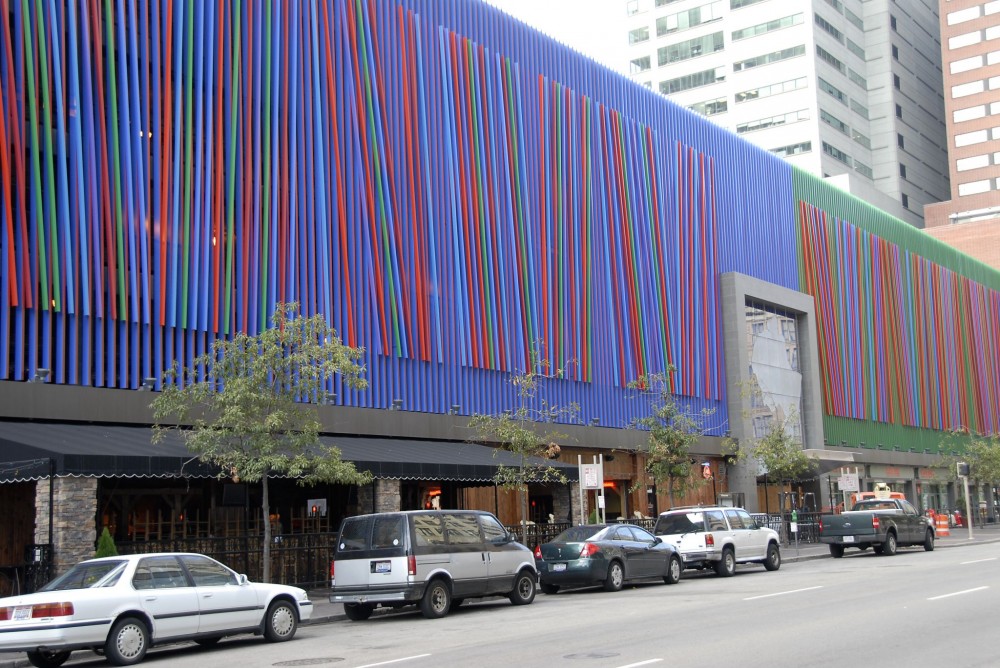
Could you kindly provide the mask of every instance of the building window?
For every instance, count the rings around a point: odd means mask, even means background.
[[[985,167],[990,165],[990,155],[988,154],[956,160],[956,171],[960,172]]]
[[[736,130],[738,134],[742,134],[806,120],[810,117],[808,109],[804,109],[796,111],[738,124]]]
[[[989,138],[989,132],[985,129],[984,129],[971,132],[958,134],[954,136],[955,147],[961,147],[986,142]]]
[[[898,61],[899,59],[899,50],[898,48],[894,43],[891,47],[891,51],[892,57],[893,59]]]
[[[632,16],[638,13],[639,9],[639,4],[638,0],[629,0],[626,7],[626,11],[628,16]]]
[[[730,8],[733,9],[740,9],[740,8],[756,4],[764,0],[730,0]]]
[[[985,179],[977,181],[959,184],[958,189],[959,196],[965,196],[978,194],[990,191],[992,188],[991,179]]]
[[[854,166],[851,157],[846,153],[826,142],[822,142],[822,146],[823,152],[843,163],[849,167]]]
[[[896,105],[895,103],[895,114],[897,118],[902,119],[903,117],[903,113],[901,105],[897,103]]]
[[[826,0],[827,4],[828,4],[839,12],[843,12],[843,3],[839,0]]]
[[[649,70],[651,66],[651,57],[647,55],[643,57],[634,59],[630,61],[630,73],[635,74]]]
[[[709,100],[693,104],[688,107],[691,110],[704,116],[710,116],[726,112],[728,108],[727,98],[723,97],[712,100]]]
[[[902,192],[901,197],[901,201],[903,208],[908,209],[909,207],[909,199],[907,194]]]
[[[982,41],[982,31],[977,30],[950,38],[948,43],[950,49],[956,49],[978,43]]]
[[[816,52],[820,59],[832,66],[843,74],[847,74],[847,69],[843,62],[817,44],[816,48]]]
[[[803,20],[803,14],[797,14],[773,20],[743,29],[733,31],[731,35],[732,41],[736,41],[757,36],[778,30],[796,25],[801,24]]]
[[[844,14],[848,21],[860,30],[864,32],[864,24],[862,18],[855,14],[848,8],[844,7]]]
[[[820,115],[822,121],[846,135],[850,135],[850,129],[848,124],[825,111],[821,110]]]
[[[852,139],[857,143],[870,150],[871,148],[871,142],[869,138],[865,135],[861,133],[856,129],[852,129],[851,134]]]
[[[906,166],[900,162],[899,167],[899,176],[904,179],[906,178]]]
[[[764,98],[799,89],[807,88],[807,77],[801,77],[795,79],[738,92],[735,97],[736,102],[739,103]]]
[[[902,149],[905,149],[905,143],[904,138],[902,134],[897,133],[897,146]]]
[[[869,112],[867,108],[856,101],[852,99],[850,102],[850,108],[856,113],[866,119],[869,119]]]
[[[842,103],[846,105],[848,104],[848,96],[830,83],[819,77],[817,79],[819,89],[827,93]]]
[[[987,106],[985,104],[957,110],[953,112],[953,121],[956,123],[985,117],[987,114]]]
[[[724,81],[726,76],[724,67],[719,67],[668,80],[659,82],[659,91],[664,94],[674,93]]]
[[[984,63],[983,55],[977,55],[972,57],[966,58],[951,62],[949,67],[951,75],[976,69],[982,67]]]
[[[656,20],[656,36],[661,36],[684,30],[720,19],[723,11],[723,5],[722,0],[719,0],[690,9],[661,17]]]
[[[898,74],[893,74],[893,82],[894,88],[898,89],[896,90],[901,90],[901,80]]]
[[[859,74],[852,69],[848,69],[848,76],[849,80],[856,84],[864,90],[867,90],[867,80]]]
[[[890,15],[890,26],[891,30],[895,32],[897,29],[897,21],[895,16],[894,15]]]
[[[983,80],[979,80],[953,86],[951,90],[952,98],[953,99],[959,98],[980,93],[986,91],[985,83]]]
[[[817,12],[814,16],[814,20],[817,26],[818,26],[843,45],[844,42],[844,34],[838,29],[818,14]]]
[[[849,51],[863,61],[867,59],[864,51],[862,47],[849,38],[846,38],[846,45]]]
[[[723,50],[725,44],[722,31],[659,48],[658,50],[658,63],[661,67],[666,64],[678,62],[715,52]]]
[[[811,150],[811,142],[808,141],[769,149],[771,153],[779,157],[785,157],[798,154],[810,152]]]
[[[947,16],[947,23],[949,26],[958,24],[977,19],[981,16],[982,6],[979,5],[948,13]]]
[[[733,68],[735,72],[741,71],[755,67],[769,64],[804,55],[805,49],[805,45],[799,45],[794,47],[773,52],[734,63]]]
[[[861,174],[870,180],[873,180],[873,172],[872,168],[866,165],[856,159],[854,160],[855,166],[855,171]]]
[[[650,36],[648,26],[641,27],[631,30],[628,34],[628,44],[635,44],[648,41]]]

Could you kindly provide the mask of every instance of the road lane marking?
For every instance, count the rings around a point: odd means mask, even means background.
[[[380,662],[378,663],[366,664],[362,666],[358,666],[357,668],[373,668],[377,666],[382,666],[425,657],[431,656],[430,652],[423,654]]]
[[[932,601],[965,594],[972,593],[978,591],[984,590],[990,588],[987,586],[982,586],[975,588],[946,594],[928,598],[927,601]]]
[[[796,593],[820,589],[823,587],[821,586],[815,586],[806,588],[786,591],[751,597],[742,599],[748,601]]]
[[[964,565],[973,564],[991,561],[997,560],[997,556],[992,558],[988,558],[970,561],[962,562],[961,561],[960,565]]]
[[[662,658],[656,658],[648,660],[617,667],[618,668],[634,668],[664,661]]]

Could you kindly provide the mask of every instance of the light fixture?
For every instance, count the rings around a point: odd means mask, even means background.
[[[389,410],[393,410],[396,411],[401,410],[403,403],[402,399],[393,399]]]
[[[590,421],[590,425],[593,426],[598,426],[600,423],[600,418],[596,417],[592,417]]]
[[[146,377],[143,381],[141,386],[137,389],[140,391],[155,391],[156,379],[155,377]]]
[[[50,376],[50,369],[46,368],[36,368],[36,369],[32,378],[29,382],[40,382],[42,383],[47,382]]]
[[[458,415],[461,408],[460,404],[452,404],[449,412],[450,412],[451,415]]]

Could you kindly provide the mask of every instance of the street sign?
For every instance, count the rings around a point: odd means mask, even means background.
[[[856,474],[842,474],[837,478],[839,490],[845,492],[855,492],[860,491],[859,482],[859,476]]]
[[[580,477],[582,490],[592,490],[601,489],[604,484],[602,467],[597,464],[580,464]]]

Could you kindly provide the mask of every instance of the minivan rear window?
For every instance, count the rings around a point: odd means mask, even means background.
[[[681,534],[701,531],[705,531],[704,520],[704,514],[698,510],[694,512],[676,513],[660,516],[658,519],[654,529],[654,533],[660,535],[668,535]]]
[[[376,516],[374,523],[374,528],[372,536],[372,549],[387,549],[404,545],[405,527],[405,517],[401,515]]]
[[[349,518],[345,520],[341,528],[340,537],[338,544],[338,552],[344,552],[363,550],[368,549],[368,542],[372,521],[372,517],[359,517],[357,518]]]
[[[417,546],[442,546],[446,545],[446,541],[441,521],[441,516],[434,514],[418,514],[413,516],[414,534]]]

